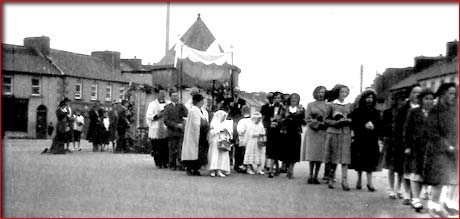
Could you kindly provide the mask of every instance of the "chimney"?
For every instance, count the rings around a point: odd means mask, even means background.
[[[91,56],[94,57],[98,58],[102,60],[107,64],[112,67],[112,71],[120,71],[121,67],[120,66],[120,52],[110,51],[96,51],[91,53]]]
[[[446,55],[448,58],[452,58],[457,57],[458,53],[458,42],[456,39],[455,41],[449,42],[447,44],[447,48]]]
[[[438,62],[443,60],[444,58],[443,56],[437,57],[433,57],[417,56],[419,57],[415,57],[415,62],[414,66],[415,72],[419,72],[425,69]]]
[[[142,68],[142,59],[137,59],[135,56],[134,59],[122,59],[122,61],[126,63],[131,67],[136,70],[141,70]]]
[[[31,48],[42,53],[43,55],[48,56],[50,55],[50,38],[45,36],[41,36],[43,37],[30,37],[24,38],[24,46],[30,48]]]

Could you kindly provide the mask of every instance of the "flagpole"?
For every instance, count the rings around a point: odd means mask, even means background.
[[[170,25],[170,1],[167,2],[167,7],[166,24],[166,33],[165,50],[165,57],[169,49],[169,35],[170,29],[169,31]]]

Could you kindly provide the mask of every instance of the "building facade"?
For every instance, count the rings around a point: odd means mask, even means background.
[[[31,37],[24,39],[24,46],[2,44],[2,136],[37,138],[47,138],[46,128],[50,122],[55,125],[57,121],[55,114],[59,102],[65,97],[71,99],[70,106],[74,112],[78,110],[85,114],[96,101],[100,101],[107,111],[111,109],[111,103],[122,98],[129,85],[129,80],[121,74],[120,65],[120,53],[108,51],[94,52],[90,55],[84,55],[50,48],[50,39],[46,37]]]

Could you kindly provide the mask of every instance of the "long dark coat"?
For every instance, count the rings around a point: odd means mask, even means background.
[[[65,153],[64,149],[64,145],[67,140],[67,131],[71,129],[68,125],[68,118],[67,113],[58,108],[56,111],[56,116],[58,121],[56,127],[56,134],[53,140],[52,144],[50,148],[50,152],[56,154],[61,154]]]
[[[405,124],[403,133],[404,137],[404,144],[406,149],[410,149],[410,154],[406,158],[404,166],[404,173],[413,173],[421,175],[423,174],[423,170],[425,150],[428,136],[428,117],[425,116],[421,108],[414,108],[409,111]]]
[[[405,153],[404,152],[405,148],[404,143],[404,135],[403,137],[404,126],[407,116],[408,112],[411,108],[410,103],[408,100],[402,107],[398,109],[394,122],[395,122],[394,127],[394,139],[393,143],[394,143],[393,163],[394,167],[394,171],[398,173],[403,173],[404,171],[404,165],[406,157]]]
[[[382,127],[382,123],[380,117],[380,112],[373,107],[370,108],[364,107],[358,108],[352,112],[351,117],[352,120],[351,127],[354,133],[353,142],[351,146],[351,168],[359,171],[374,172],[378,170],[380,155],[378,141]],[[370,122],[374,125],[374,129],[372,130],[365,128],[365,124]]]
[[[102,132],[104,129],[102,121],[99,112],[97,112],[94,108],[89,111],[89,118],[90,122],[87,133],[87,137],[86,137],[88,141],[93,143],[94,144],[101,144],[102,142],[102,138],[103,134]]]
[[[457,128],[458,124],[457,113],[457,107],[449,107],[439,104],[430,111],[429,118],[429,137],[426,148],[424,168],[423,176],[425,183],[432,185],[439,185],[458,184],[458,145],[457,141],[458,137]],[[454,146],[456,150],[452,151],[448,150],[449,146]]]
[[[281,152],[281,156],[280,160],[284,162],[291,163],[300,161],[301,137],[302,129],[302,125],[306,125],[305,118],[305,110],[302,106],[298,106],[297,112],[292,113],[288,111],[288,108],[285,108],[285,110],[282,122],[283,127],[285,134],[285,142],[282,144],[285,145],[280,152]]]

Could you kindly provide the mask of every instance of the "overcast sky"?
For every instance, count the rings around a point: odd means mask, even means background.
[[[313,89],[320,84],[330,89],[337,83],[348,85],[351,89],[351,99],[359,93],[359,81],[360,65],[364,65],[364,87],[369,86],[377,73],[382,73],[387,67],[408,67],[414,65],[414,57],[419,55],[432,56],[445,55],[446,43],[459,38],[459,8],[457,3],[429,4],[412,3],[408,4],[358,4],[280,3],[276,4],[206,3],[171,3],[170,46],[195,22],[198,13],[224,49],[229,51],[232,44],[234,55],[234,64],[242,69],[240,77],[240,89],[247,91],[266,91],[299,92],[303,103],[311,101]],[[120,52],[122,58],[141,58],[144,64],[159,62],[165,53],[166,3],[85,4],[55,3],[3,3],[3,42],[8,44],[23,45],[24,37],[47,36],[51,38],[51,48],[90,55],[92,51],[110,50]]]

